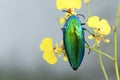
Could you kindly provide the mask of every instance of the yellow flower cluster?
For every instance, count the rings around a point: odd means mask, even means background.
[[[93,29],[95,35],[94,36],[92,35],[88,36],[89,39],[96,39],[96,42],[99,44],[103,39],[103,41],[108,43],[109,42],[111,41],[108,39],[104,39],[104,35],[106,35],[110,34],[111,29],[109,23],[108,24],[107,20],[104,19],[100,20],[101,19],[97,16],[92,16],[94,17],[90,17],[87,22],[87,25]]]
[[[66,11],[65,16],[60,18],[59,21],[59,25],[61,26],[65,23],[69,16],[78,14],[75,12],[75,9],[81,9],[81,4],[82,6],[81,1],[82,0],[56,0],[56,6],[58,10],[63,10],[64,8],[67,12]],[[87,5],[89,2],[89,0],[84,0],[84,1]]]
[[[63,52],[64,56],[63,60],[66,61],[67,61],[67,56],[65,52],[63,42],[61,42],[61,46],[59,48],[57,43],[54,48],[53,46],[52,48],[52,39],[50,38],[44,38],[41,43],[40,46],[41,51],[43,51],[43,59],[50,64],[55,64],[57,61],[57,56],[56,58],[55,54],[59,56],[59,58],[62,54]]]

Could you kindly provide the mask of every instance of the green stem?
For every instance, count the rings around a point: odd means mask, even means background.
[[[103,63],[101,54],[98,54],[100,63],[101,68],[103,72],[104,76],[106,80],[110,80],[108,78],[108,75],[107,74]],[[100,47],[98,49],[100,52]]]
[[[93,49],[97,44],[97,42],[95,42],[92,46]]]
[[[120,13],[120,0],[119,0],[118,11],[116,15],[115,23],[114,28],[115,30],[118,26],[118,24]]]
[[[114,59],[115,59],[114,63],[115,69],[117,80],[120,80],[119,77],[118,62],[117,59],[117,34],[118,33],[114,32]]]
[[[118,65],[118,61],[117,54],[118,56],[117,51],[117,30],[118,24],[120,13],[120,0],[119,1],[118,10],[115,21],[114,30],[114,59],[115,59],[114,63],[116,76],[117,80],[120,80],[119,75]]]
[[[88,16],[89,19],[90,16],[90,8],[88,4],[86,4]]]
[[[101,52],[101,51],[91,47],[86,46],[86,48],[90,49],[98,53],[99,54],[103,55],[114,61],[114,58],[107,54],[103,52]]]

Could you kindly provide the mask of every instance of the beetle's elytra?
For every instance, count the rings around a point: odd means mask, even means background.
[[[73,69],[76,70],[78,69],[82,61],[84,56],[85,46],[84,34],[82,26],[78,16],[74,15],[71,16],[67,19],[63,28],[63,40],[65,48],[66,53],[70,64]]]

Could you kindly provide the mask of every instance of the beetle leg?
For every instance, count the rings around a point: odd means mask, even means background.
[[[81,25],[85,25],[87,23],[81,23]]]
[[[82,16],[85,20],[85,16],[82,14],[77,14],[77,16]]]
[[[60,29],[62,30],[66,29],[66,26],[65,26]]]
[[[89,49],[88,54],[90,54],[91,50],[92,49]],[[89,45],[85,40],[86,45],[89,47]]]
[[[85,28],[82,27],[83,29],[84,30],[91,34],[91,35],[96,36],[94,34]]]
[[[63,28],[60,29],[63,30]]]

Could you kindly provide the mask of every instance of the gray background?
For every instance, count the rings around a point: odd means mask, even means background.
[[[61,57],[58,59],[58,63],[54,65],[50,65],[45,62],[42,58],[42,53],[39,49],[39,45],[41,41],[44,37],[52,37],[54,42],[55,43],[59,43],[62,39],[62,32],[59,27],[56,18],[64,15],[62,12],[57,10],[55,0],[0,0],[0,80],[105,80],[100,67],[99,64],[98,56],[95,52],[91,52],[90,56],[87,54],[88,50],[86,48],[86,51],[84,59],[80,67],[77,71],[73,71],[70,66],[68,62],[64,62]],[[91,11],[91,15],[96,15],[101,17],[107,19],[110,24],[113,25],[115,21],[115,17],[117,10],[118,0],[91,0],[90,5]],[[110,80],[115,80],[115,74],[113,62],[105,57],[103,57],[104,63]],[[102,43],[102,51],[106,52],[112,56],[113,54],[113,33],[110,34],[110,35],[105,38],[110,38],[111,40],[110,44],[108,44]],[[87,17],[86,7],[85,4],[82,4],[82,9],[78,11],[79,13],[83,14]],[[118,29],[118,48],[119,60],[120,61],[119,47],[120,47],[120,41],[119,33],[120,29],[119,27]],[[92,45],[93,41],[88,40],[88,44]],[[87,36],[88,34],[86,31],[86,39],[87,41]],[[119,22],[119,26],[120,28],[120,23]],[[119,66],[120,66],[120,62],[119,62]],[[84,20],[81,21],[84,22]]]

